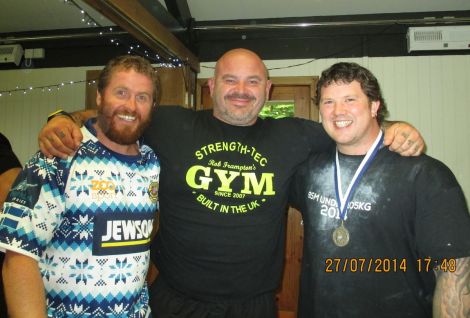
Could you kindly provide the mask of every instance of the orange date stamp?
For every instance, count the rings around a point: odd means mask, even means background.
[[[391,273],[411,271],[424,272],[429,272],[435,270],[439,270],[449,272],[456,272],[456,259],[451,258],[438,260],[427,258],[422,258],[411,261],[405,258],[325,258],[325,272],[330,273],[340,273],[344,272],[357,273]]]

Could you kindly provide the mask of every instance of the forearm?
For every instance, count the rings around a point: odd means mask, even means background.
[[[90,118],[97,117],[97,110],[95,109],[89,109],[91,110],[87,110],[77,111],[70,114],[74,120],[77,125],[81,126]]]
[[[441,270],[436,272],[436,286],[433,301],[433,318],[457,318],[470,317],[470,257],[456,259],[456,266],[454,272],[448,271],[445,272]]]
[[[383,120],[381,124],[381,128],[384,130],[386,130],[392,126],[393,124],[400,123],[400,121],[393,121]]]
[[[32,318],[43,318],[47,317],[44,285],[40,273],[37,261],[30,257],[13,252],[7,251],[4,262],[3,269],[4,288],[8,311],[10,318],[21,318],[25,317]]]

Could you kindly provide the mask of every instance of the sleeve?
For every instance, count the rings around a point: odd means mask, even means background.
[[[61,163],[66,162],[59,159],[47,159],[42,153],[38,152],[27,164],[16,180],[4,204],[4,211],[0,216],[0,246],[5,248],[31,257],[35,259],[39,259],[52,237],[55,229],[60,223],[65,206],[63,191],[65,186],[63,173],[65,169],[61,168]]]
[[[178,115],[186,110],[182,107],[178,106],[163,106],[159,105],[153,113],[149,126],[145,130],[143,136],[143,142],[151,147],[154,151],[159,148],[160,144],[165,142],[167,138],[165,139],[166,136],[171,136],[171,131],[179,126],[175,120]]]
[[[422,168],[418,174],[415,181],[417,213],[415,226],[417,247],[420,252],[420,257],[430,257],[435,259],[452,258],[457,258],[470,256],[470,217],[466,201],[462,190],[455,177],[448,167],[438,161],[428,157],[430,159]]]
[[[335,144],[334,142],[328,135],[321,124],[317,122],[309,120],[297,118],[302,126],[303,132],[301,135],[301,138],[305,139],[306,144],[308,144],[310,149],[310,154],[321,153],[326,151]]]
[[[304,212],[302,205],[304,195],[306,186],[305,184],[305,180],[307,177],[308,168],[307,165],[308,161],[306,161],[297,169],[290,183],[289,192],[289,196],[288,201],[290,205],[298,210],[302,213]]]

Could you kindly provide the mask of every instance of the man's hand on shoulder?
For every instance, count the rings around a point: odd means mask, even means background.
[[[425,144],[424,140],[419,132],[416,128],[409,124],[405,122],[385,122],[383,126],[385,127],[384,145],[389,147],[390,150],[398,153],[402,156],[417,156],[424,152]]]
[[[38,139],[40,149],[43,154],[49,158],[56,156],[64,159],[73,154],[77,149],[83,137],[79,126],[70,118],[66,116],[58,116],[51,119],[40,131]]]

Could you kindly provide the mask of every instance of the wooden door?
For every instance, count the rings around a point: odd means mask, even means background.
[[[193,98],[195,90],[195,84],[196,80],[195,75],[189,68],[180,67],[178,68],[156,68],[159,79],[160,100],[158,102],[159,106],[172,105],[178,105],[189,108],[193,108]],[[87,81],[86,92],[86,109],[91,109],[96,108],[96,98],[97,80],[101,71],[102,70],[89,70],[86,74]]]
[[[300,212],[290,207],[287,212],[287,228],[286,239],[285,262],[281,286],[277,295],[278,306],[279,310],[279,318],[295,318],[297,315],[297,309],[299,289],[299,281],[302,257],[303,235],[303,227]],[[318,121],[319,116],[317,108],[312,101],[315,93],[315,87],[318,77],[290,77],[288,78],[272,78],[273,84],[270,96],[269,101],[274,101],[293,102],[294,106],[294,116]],[[204,80],[199,80],[199,85],[198,92],[200,97],[197,101],[197,109],[212,109],[212,101],[210,97],[209,89]]]

